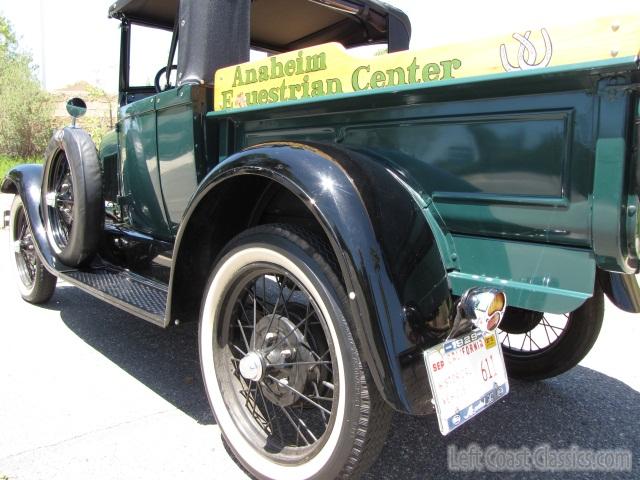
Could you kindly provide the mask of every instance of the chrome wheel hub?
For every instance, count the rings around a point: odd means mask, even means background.
[[[258,352],[252,351],[241,359],[239,365],[240,375],[247,380],[256,382],[261,380],[264,376],[265,370],[264,360]]]
[[[258,320],[252,341],[255,346],[256,355],[262,360],[263,373],[260,379],[263,383],[263,396],[275,405],[286,406],[292,405],[300,399],[296,392],[304,391],[315,366],[314,359],[307,348],[303,347],[306,343],[303,333],[296,326],[295,322],[285,316],[269,314]],[[290,305],[290,309],[295,308]]]

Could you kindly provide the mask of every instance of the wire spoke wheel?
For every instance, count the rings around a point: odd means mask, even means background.
[[[24,209],[20,208],[16,213],[15,223],[13,227],[13,239],[15,262],[19,278],[23,285],[28,288],[32,288],[36,279],[37,263],[38,261],[33,242],[32,234],[25,215]]]
[[[514,355],[519,355],[532,356],[541,353],[550,348],[555,344],[560,341],[567,330],[570,320],[570,314],[553,314],[545,313],[540,316],[539,322],[529,330],[523,332],[498,329],[498,337],[504,350],[509,352]]]
[[[328,247],[312,233],[295,227],[280,225],[264,225],[247,230],[231,240],[212,271],[203,301],[199,331],[199,345],[203,378],[211,407],[227,444],[241,463],[257,478],[263,480],[319,480],[327,478],[355,478],[373,463],[381,449],[391,421],[391,413],[362,364],[350,328],[348,297],[336,274]]]
[[[11,208],[10,225],[10,244],[13,251],[12,260],[13,270],[18,288],[23,299],[34,304],[44,303],[50,299],[55,289],[57,279],[45,269],[38,255],[36,243],[25,207],[20,196],[16,195]]]
[[[579,363],[588,353],[598,337],[604,315],[604,304],[603,293],[598,284],[596,284],[593,295],[574,311],[564,314],[555,314],[532,311],[514,307],[508,307],[498,330],[498,337],[501,343],[508,374],[513,378],[536,380],[553,377],[568,371]]]
[[[336,396],[340,387],[338,375],[334,371],[335,351],[327,331],[327,323],[313,297],[292,274],[274,265],[256,264],[247,269],[236,281],[225,302],[217,335],[219,339],[218,362],[228,363],[227,378],[220,381],[227,386],[225,400],[228,409],[235,412],[237,425],[250,442],[261,444],[280,461],[291,462],[301,461],[324,443],[325,435],[335,421]]]
[[[57,251],[62,251],[67,247],[73,226],[74,202],[74,191],[71,172],[67,158],[64,152],[60,152],[54,160],[46,183],[46,203],[48,223],[48,229],[55,247]]]

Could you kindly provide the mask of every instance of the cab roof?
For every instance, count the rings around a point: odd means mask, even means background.
[[[390,51],[407,49],[411,31],[411,25],[409,19],[402,11],[379,0],[251,0],[251,46],[273,52],[284,52],[333,41],[339,42],[347,48],[376,43],[388,43]],[[126,19],[131,22],[166,29],[173,29],[179,9],[180,0],[116,0],[109,9],[109,16],[113,18]]]

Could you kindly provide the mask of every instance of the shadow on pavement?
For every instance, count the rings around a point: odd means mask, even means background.
[[[579,366],[559,378],[533,383],[511,381],[511,393],[498,404],[446,437],[439,433],[435,417],[413,417],[396,413],[384,451],[364,479],[400,479],[404,480],[493,478],[508,479],[636,479],[640,468],[640,394],[622,382],[590,369]],[[70,286],[60,286],[47,308],[59,311],[63,322],[78,336],[114,363],[200,423],[214,424],[202,384],[197,347],[197,326],[195,322],[164,330],[110,306]],[[633,454],[633,472],[610,473],[594,472],[569,473],[565,472],[496,473],[484,472],[459,473],[448,471],[447,448],[455,445],[459,451],[474,443],[483,448],[493,445],[511,449],[549,444],[553,448],[566,448],[576,445],[584,449],[630,449]]]
[[[572,479],[638,479],[640,468],[640,394],[622,382],[590,369],[579,366],[557,378],[533,383],[511,380],[511,392],[505,399],[446,437],[441,436],[434,418],[418,418],[398,414],[394,416],[393,426],[382,454],[365,479],[400,479],[404,480],[447,479]],[[506,449],[532,448],[546,444],[555,449],[564,449],[575,445],[583,449],[629,449],[632,453],[633,471],[612,473],[592,472],[519,472],[515,473],[473,472],[452,472],[448,469],[447,454],[448,446],[455,446],[459,452],[474,443],[484,449],[493,445]]]
[[[163,329],[120,310],[87,294],[72,286],[58,286],[52,300],[43,307],[59,311],[61,318],[68,328],[84,341],[111,361],[165,399],[200,423],[205,424],[215,424],[202,383],[197,345],[197,323],[193,322],[174,327]]]

